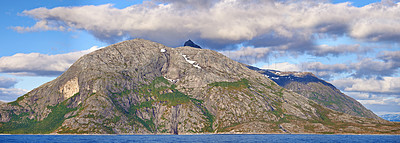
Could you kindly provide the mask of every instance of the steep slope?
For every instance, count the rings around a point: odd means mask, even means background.
[[[136,39],[115,44],[83,56],[58,78],[35,89],[11,103],[0,105],[0,133],[76,133],[81,134],[90,133],[113,134],[161,134],[209,133],[230,132],[253,133],[400,133],[400,124],[392,122],[356,117],[331,110],[320,105],[296,93],[285,90],[264,76],[214,51],[189,47],[170,48],[158,43],[140,39]]]
[[[273,70],[260,69],[255,67],[248,67],[265,75],[269,78],[274,81],[279,85],[289,90],[293,91],[310,99],[324,106],[333,110],[345,113],[356,116],[378,119],[381,119],[371,111],[365,108],[364,106],[354,99],[342,93],[341,91],[331,84],[325,81],[318,78],[311,73],[305,72],[285,72]]]

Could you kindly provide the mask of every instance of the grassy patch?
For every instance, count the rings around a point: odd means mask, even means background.
[[[241,79],[241,80],[234,82],[218,82],[210,83],[209,86],[214,87],[237,87],[235,88],[246,87],[246,88],[250,87],[249,82],[247,79]]]
[[[73,111],[75,111],[79,108],[68,108],[65,101],[55,106],[49,106],[48,108],[52,110],[52,111],[46,118],[41,121],[39,121],[32,119],[27,118],[28,114],[29,113],[22,113],[18,115],[16,115],[13,111],[11,114],[11,121],[9,122],[3,123],[3,124],[0,128],[0,133],[21,134],[45,134],[50,133],[57,129],[57,128],[61,126],[65,119],[64,116],[66,114]]]
[[[322,124],[334,126],[336,124],[334,123],[333,123],[331,119],[330,120],[328,116],[327,116],[330,112],[330,111],[324,108],[320,105],[315,103],[311,103],[311,104],[315,109],[316,107],[316,112],[318,116],[315,121],[312,122],[318,123],[322,123]]]
[[[169,106],[176,106],[176,105],[190,102],[190,97],[176,90],[172,93],[163,94],[159,95],[158,100],[161,101],[165,101],[167,102]]]

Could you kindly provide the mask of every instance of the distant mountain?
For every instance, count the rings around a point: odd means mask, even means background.
[[[44,84],[12,102],[0,105],[0,133],[23,134],[55,133],[62,134],[180,134],[203,133],[309,133],[330,134],[341,133],[364,134],[400,134],[400,123],[348,115],[325,107],[301,95],[283,88],[265,76],[242,65],[215,51],[190,47],[169,48],[161,44],[141,39],[135,39],[114,44],[88,54],[80,58],[65,72],[54,80]]]
[[[400,122],[400,114],[386,114],[384,115],[380,115],[380,117],[386,120],[396,122]]]
[[[377,119],[381,119],[371,111],[365,108],[364,106],[354,99],[342,93],[341,91],[331,84],[317,77],[311,73],[307,72],[285,72],[274,70],[260,69],[255,67],[247,66],[251,69],[259,72],[275,82],[279,85],[291,91],[295,92],[304,96],[324,106],[333,110],[357,116]]]
[[[185,42],[184,45],[185,46],[187,46],[201,49],[201,47],[193,42],[192,40],[189,40]]]

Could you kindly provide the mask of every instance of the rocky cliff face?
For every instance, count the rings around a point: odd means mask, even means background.
[[[83,56],[58,78],[35,89],[13,102],[0,105],[0,133],[73,133],[84,134],[89,133],[112,134],[175,134],[198,133],[300,133],[400,133],[400,124],[381,120],[357,117],[331,110],[303,96],[285,89],[279,86],[265,76],[238,63],[214,51],[189,47],[170,48],[158,43],[140,39],[136,39],[115,44]]]
[[[260,69],[255,67],[248,67],[265,75],[272,80],[282,87],[291,91],[295,92],[308,98],[324,106],[333,110],[356,116],[370,118],[381,119],[371,111],[365,108],[364,106],[354,99],[342,93],[341,91],[331,84],[323,80],[318,78],[311,73],[307,72],[285,72],[273,70]]]

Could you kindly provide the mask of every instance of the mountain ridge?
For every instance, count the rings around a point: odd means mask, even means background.
[[[345,113],[356,116],[378,119],[382,119],[376,115],[371,111],[367,109],[360,103],[354,99],[344,94],[338,89],[333,85],[319,78],[313,74],[309,72],[285,72],[274,70],[261,69],[254,67],[248,66],[249,68],[259,72],[260,73],[265,75],[272,80],[282,87],[295,92],[304,96],[324,106],[333,110]]]
[[[178,134],[201,133],[330,133],[378,134],[395,134],[400,132],[400,125],[396,123],[380,120],[357,117],[331,110],[301,95],[283,88],[265,76],[217,52],[211,50],[188,47],[171,48],[151,41],[140,39],[134,39],[111,45],[88,54],[80,58],[65,72],[54,80],[40,86],[13,102],[0,105],[0,133],[23,134],[53,133],[64,134]]]

